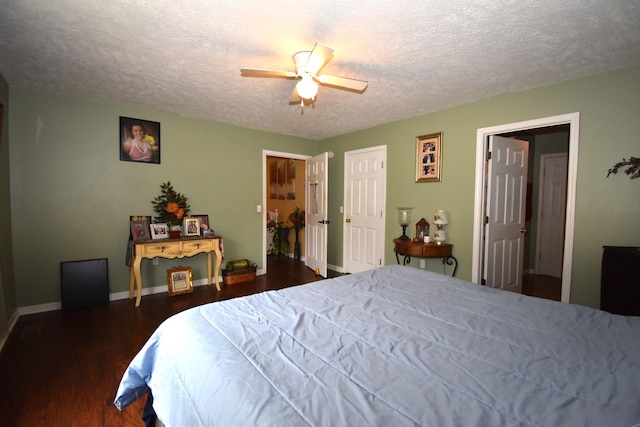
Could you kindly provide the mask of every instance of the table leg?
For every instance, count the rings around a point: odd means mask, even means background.
[[[206,253],[207,257],[207,276],[208,280],[207,285],[212,285],[213,281],[212,280],[212,255],[211,251]]]
[[[137,286],[137,293],[135,306],[137,307],[140,305],[142,293],[142,282],[140,268],[142,258],[136,256],[132,266],[136,284]]]
[[[451,256],[448,256],[443,258],[443,266],[446,262],[447,265],[454,265],[454,269],[452,275],[452,277],[455,277],[457,271],[458,265],[457,259],[455,257]]]
[[[219,242],[216,242],[215,245],[216,260],[214,272],[214,278],[217,290],[220,291],[221,289],[220,285],[219,280],[220,269],[222,261],[222,254],[220,250],[220,247]]]
[[[134,290],[135,282],[136,282],[134,273],[133,269],[133,265],[130,266],[130,271],[129,290],[129,299],[133,299],[134,295]]]

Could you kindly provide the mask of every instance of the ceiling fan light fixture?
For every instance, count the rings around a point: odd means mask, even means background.
[[[297,83],[296,88],[298,94],[301,98],[305,99],[309,99],[313,100],[317,94],[318,90],[318,85],[310,74],[303,74],[301,81]]]

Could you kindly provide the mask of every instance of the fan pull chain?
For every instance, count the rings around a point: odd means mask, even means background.
[[[304,99],[301,98],[301,115],[305,114],[304,113]],[[314,110],[315,107],[315,96],[312,100],[311,105]]]

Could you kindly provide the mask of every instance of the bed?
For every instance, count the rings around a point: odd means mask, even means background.
[[[165,426],[415,426],[632,426],[640,424],[640,317],[620,316],[585,307],[539,299],[480,286],[458,279],[405,266],[391,265],[364,272],[200,306],[175,315],[160,325],[124,372],[114,403],[121,410],[149,391],[153,397],[153,410]]]

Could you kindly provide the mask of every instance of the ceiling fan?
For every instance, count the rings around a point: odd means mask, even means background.
[[[325,74],[317,74],[332,58],[334,53],[334,49],[316,42],[314,48],[310,51],[302,51],[293,55],[293,60],[295,67],[295,71],[283,71],[262,69],[242,68],[241,75],[247,77],[260,77],[283,78],[300,80],[296,85],[290,97],[289,104],[295,104],[299,103],[303,108],[305,104],[314,104],[319,85],[328,86],[340,89],[361,93],[367,88],[368,83],[365,81]]]

